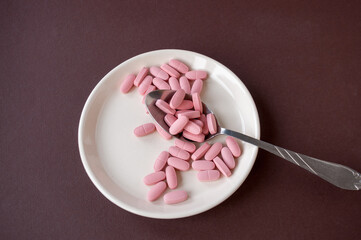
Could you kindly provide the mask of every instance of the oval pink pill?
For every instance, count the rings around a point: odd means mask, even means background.
[[[181,89],[178,79],[174,77],[170,77],[168,81],[170,86],[171,90],[176,90]]]
[[[199,93],[200,94],[202,90],[203,86],[203,81],[199,79],[196,79],[193,84],[191,90],[191,94],[195,93]]]
[[[161,69],[159,67],[153,66],[154,67],[150,67],[150,73],[155,77],[160,78],[164,80],[167,80],[169,77],[169,75]]]
[[[193,108],[193,102],[190,100],[183,100],[183,102],[175,109],[182,110],[188,110]]]
[[[205,159],[209,161],[214,159],[220,152],[222,148],[222,143],[218,142],[216,142],[216,144],[215,142],[207,152],[205,155]]]
[[[167,64],[162,64],[160,68],[171,76],[177,78],[179,78],[180,75],[178,71],[177,71],[173,68]]]
[[[208,151],[211,146],[210,144],[206,142],[207,143],[205,143],[194,152],[191,157],[194,161],[199,159],[203,157],[206,152]]]
[[[206,171],[201,171],[197,173],[197,177],[199,181],[205,182],[210,181],[214,181],[220,178],[220,172],[217,170],[204,170]]]
[[[168,184],[168,186],[170,189],[174,189],[176,188],[178,183],[177,178],[176,172],[174,168],[171,166],[167,166],[166,169],[166,180]]]
[[[228,148],[229,148],[232,153],[234,157],[239,157],[241,154],[241,150],[237,142],[233,137],[229,136],[227,137],[226,138],[226,143]]]
[[[233,169],[235,166],[235,161],[233,156],[232,153],[228,147],[223,147],[221,151],[221,155],[223,159],[223,160],[229,169]]]
[[[164,181],[161,181],[156,184],[148,191],[147,198],[150,201],[154,201],[160,197],[162,193],[166,190],[167,185],[166,184]]]
[[[200,112],[198,111],[186,110],[186,111],[178,113],[178,115],[177,113],[178,117],[183,116],[185,116],[189,118],[189,119],[198,118],[200,117]]]
[[[180,61],[175,59],[172,59],[169,61],[169,65],[175,69],[179,72],[184,74],[189,71],[189,67],[187,65]]]
[[[171,146],[168,151],[169,151],[169,153],[173,156],[184,160],[188,160],[190,158],[190,154],[186,151],[176,146]]]
[[[187,94],[190,94],[191,92],[190,84],[188,79],[186,77],[182,76],[179,80],[180,86]]]
[[[149,75],[148,74],[140,84],[138,88],[138,93],[142,95],[145,95],[145,93],[150,86],[153,80],[153,78]]]
[[[211,161],[203,160],[197,160],[199,161],[194,161],[192,164],[192,168],[198,171],[211,170],[215,168],[215,164]]]
[[[189,121],[184,127],[185,130],[191,133],[196,135],[201,134],[202,130],[202,127],[201,127],[195,123],[191,121]]]
[[[134,86],[134,81],[136,77],[135,74],[129,74],[121,84],[120,89],[122,93],[128,93],[133,86]]]
[[[206,79],[207,77],[207,73],[206,71],[198,70],[192,70],[194,71],[190,71],[186,73],[185,74],[186,77],[191,80],[202,79]]]
[[[185,91],[182,89],[178,89],[174,94],[171,99],[169,103],[170,107],[174,109],[175,109],[183,102],[185,95]]]
[[[177,112],[176,110],[175,117],[179,117],[179,114],[182,113],[190,111],[191,110],[178,110]]]
[[[187,124],[189,121],[188,117],[183,116],[179,116],[179,118],[170,126],[169,131],[170,134],[175,135],[181,132]]]
[[[204,142],[205,136],[205,135],[201,133],[202,134],[196,134],[198,135],[189,132],[186,130],[184,130],[183,133],[183,137],[190,140],[197,142]]]
[[[188,196],[187,192],[183,190],[175,190],[177,191],[172,191],[165,194],[163,198],[164,202],[167,204],[176,204],[184,201],[187,200]]]
[[[224,176],[229,177],[231,175],[231,171],[229,169],[223,161],[223,160],[218,157],[217,157],[213,159],[213,161],[218,169]]]
[[[207,119],[205,115],[206,114],[202,114],[200,117],[200,119],[203,123],[203,128],[202,133],[206,135],[209,133],[207,121]]]
[[[152,123],[148,123],[137,127],[137,128],[134,129],[134,134],[138,137],[146,136],[147,135],[154,132],[156,129],[154,124]]]
[[[164,172],[163,171],[160,171],[156,172],[149,174],[143,178],[143,182],[147,185],[153,185],[165,179],[165,175],[166,176]]]
[[[154,164],[154,171],[161,171],[165,166],[167,162],[168,156],[169,158],[169,153],[166,151],[162,151],[158,157],[157,158]]]
[[[145,102],[145,98],[147,94],[157,89],[156,88],[154,85],[150,85],[144,95],[142,99],[142,100],[143,105]]]
[[[169,165],[179,170],[183,171],[187,171],[189,169],[190,165],[187,161],[174,157],[169,157],[167,161],[168,165]]]
[[[210,113],[208,114],[207,115],[207,121],[208,129],[211,134],[213,134],[217,133],[218,128],[217,125],[216,120],[214,114]]]
[[[192,119],[194,120],[190,120],[195,123],[202,128],[203,128],[204,125],[202,121],[197,119]]]
[[[155,127],[156,125],[156,129],[157,131],[164,139],[169,140],[172,138],[172,135],[171,135],[161,127],[160,126],[156,124]]]
[[[153,83],[158,89],[163,90],[170,90],[170,87],[168,83],[167,83],[162,79],[158,78],[154,78],[153,81]]]
[[[174,115],[168,114],[167,113],[164,117],[164,120],[166,124],[170,127],[177,119]]]
[[[170,107],[168,103],[161,99],[158,99],[155,104],[159,109],[166,113],[171,114],[175,114],[175,110]]]
[[[149,71],[149,69],[145,67],[143,67],[139,73],[137,75],[134,81],[134,85],[138,87],[148,73]]]
[[[203,105],[201,100],[200,97],[199,93],[195,92],[197,93],[193,93],[192,95],[192,99],[193,105],[195,110],[200,112],[201,115],[203,112]]]
[[[196,150],[196,146],[192,143],[180,140],[181,139],[176,139],[175,141],[175,145],[180,148],[187,151],[188,152],[192,153]]]

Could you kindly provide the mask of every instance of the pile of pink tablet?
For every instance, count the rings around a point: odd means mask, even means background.
[[[123,93],[129,92],[133,86],[137,86],[139,94],[143,95],[142,103],[144,103],[144,97],[150,92],[159,89],[172,90],[176,91],[169,102],[160,99],[156,101],[155,105],[161,110],[166,113],[164,120],[169,127],[169,133],[156,124],[150,123],[143,124],[134,129],[134,134],[139,137],[145,136],[157,130],[160,135],[168,140],[172,138],[172,135],[181,135],[186,139],[196,142],[203,143],[207,134],[215,134],[217,131],[217,123],[214,115],[210,113],[206,115],[203,112],[203,107],[200,96],[203,86],[203,81],[208,77],[205,71],[196,70],[190,71],[187,65],[177,59],[171,59],[168,64],[164,64],[159,67],[155,66],[149,68],[143,67],[136,77],[134,74],[129,74],[122,83],[120,88]],[[171,189],[177,188],[178,184],[178,180],[176,170],[183,171],[187,171],[191,165],[193,169],[198,171],[197,177],[199,181],[214,181],[220,178],[222,172],[224,176],[229,177],[236,163],[234,158],[238,158],[241,154],[241,150],[236,140],[231,137],[226,137],[226,146],[223,146],[219,141],[211,145],[205,142],[196,150],[196,145],[190,142],[176,139],[175,144],[166,151],[161,152],[154,164],[154,172],[144,177],[143,181],[147,185],[153,185],[148,192],[147,199],[150,201],[154,201],[160,197],[165,191],[167,186]],[[173,204],[185,201],[188,197],[187,192],[182,190],[172,190],[164,195],[163,199],[166,204]],[[185,94],[191,94],[193,100],[185,100]],[[194,160],[190,165],[189,161],[190,159]]]

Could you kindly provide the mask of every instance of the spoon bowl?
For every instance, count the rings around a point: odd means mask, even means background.
[[[146,95],[145,102],[146,106],[149,113],[157,123],[162,128],[169,133],[169,126],[165,123],[164,118],[166,114],[166,113],[159,109],[155,104],[158,99],[161,99],[167,102],[169,102],[172,97],[176,91],[172,90],[158,90],[150,92],[147,96]],[[222,129],[218,124],[218,121],[217,124],[217,133],[213,134],[208,133],[205,137],[205,141],[209,140],[220,134]],[[207,105],[202,102],[203,108],[203,113],[206,115],[210,113],[214,114],[212,110],[207,107]],[[178,134],[173,136],[181,140],[185,140],[182,135],[183,134]],[[192,96],[190,94],[186,94],[184,99],[187,100],[192,100]],[[192,141],[193,140],[185,139],[188,141]]]

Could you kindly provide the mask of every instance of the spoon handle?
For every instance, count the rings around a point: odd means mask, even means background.
[[[268,143],[228,129],[221,128],[220,133],[235,137],[241,140],[252,144],[260,148],[276,155],[291,162],[292,163],[307,170],[312,173],[329,182],[334,185],[343,189],[352,190],[357,190],[361,189],[361,174],[354,170],[348,167],[342,165],[321,160],[298,153],[276,146],[272,144]]]

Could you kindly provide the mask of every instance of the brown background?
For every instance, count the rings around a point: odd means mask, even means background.
[[[85,173],[78,153],[77,130],[80,113],[89,94],[100,79],[115,66],[133,56],[152,50],[168,48],[186,49],[202,53],[223,63],[238,75],[250,90],[258,107],[261,123],[261,137],[266,141],[319,158],[347,165],[361,172],[361,1],[251,1],[98,1],[0,1],[0,105],[1,161],[0,170],[1,190],[0,239],[170,239],[283,239],[359,239],[361,235],[361,192],[341,190],[297,167],[261,150],[252,172],[238,191],[222,204],[197,216],[173,220],[155,220],[134,215],[116,206],[102,196]]]

